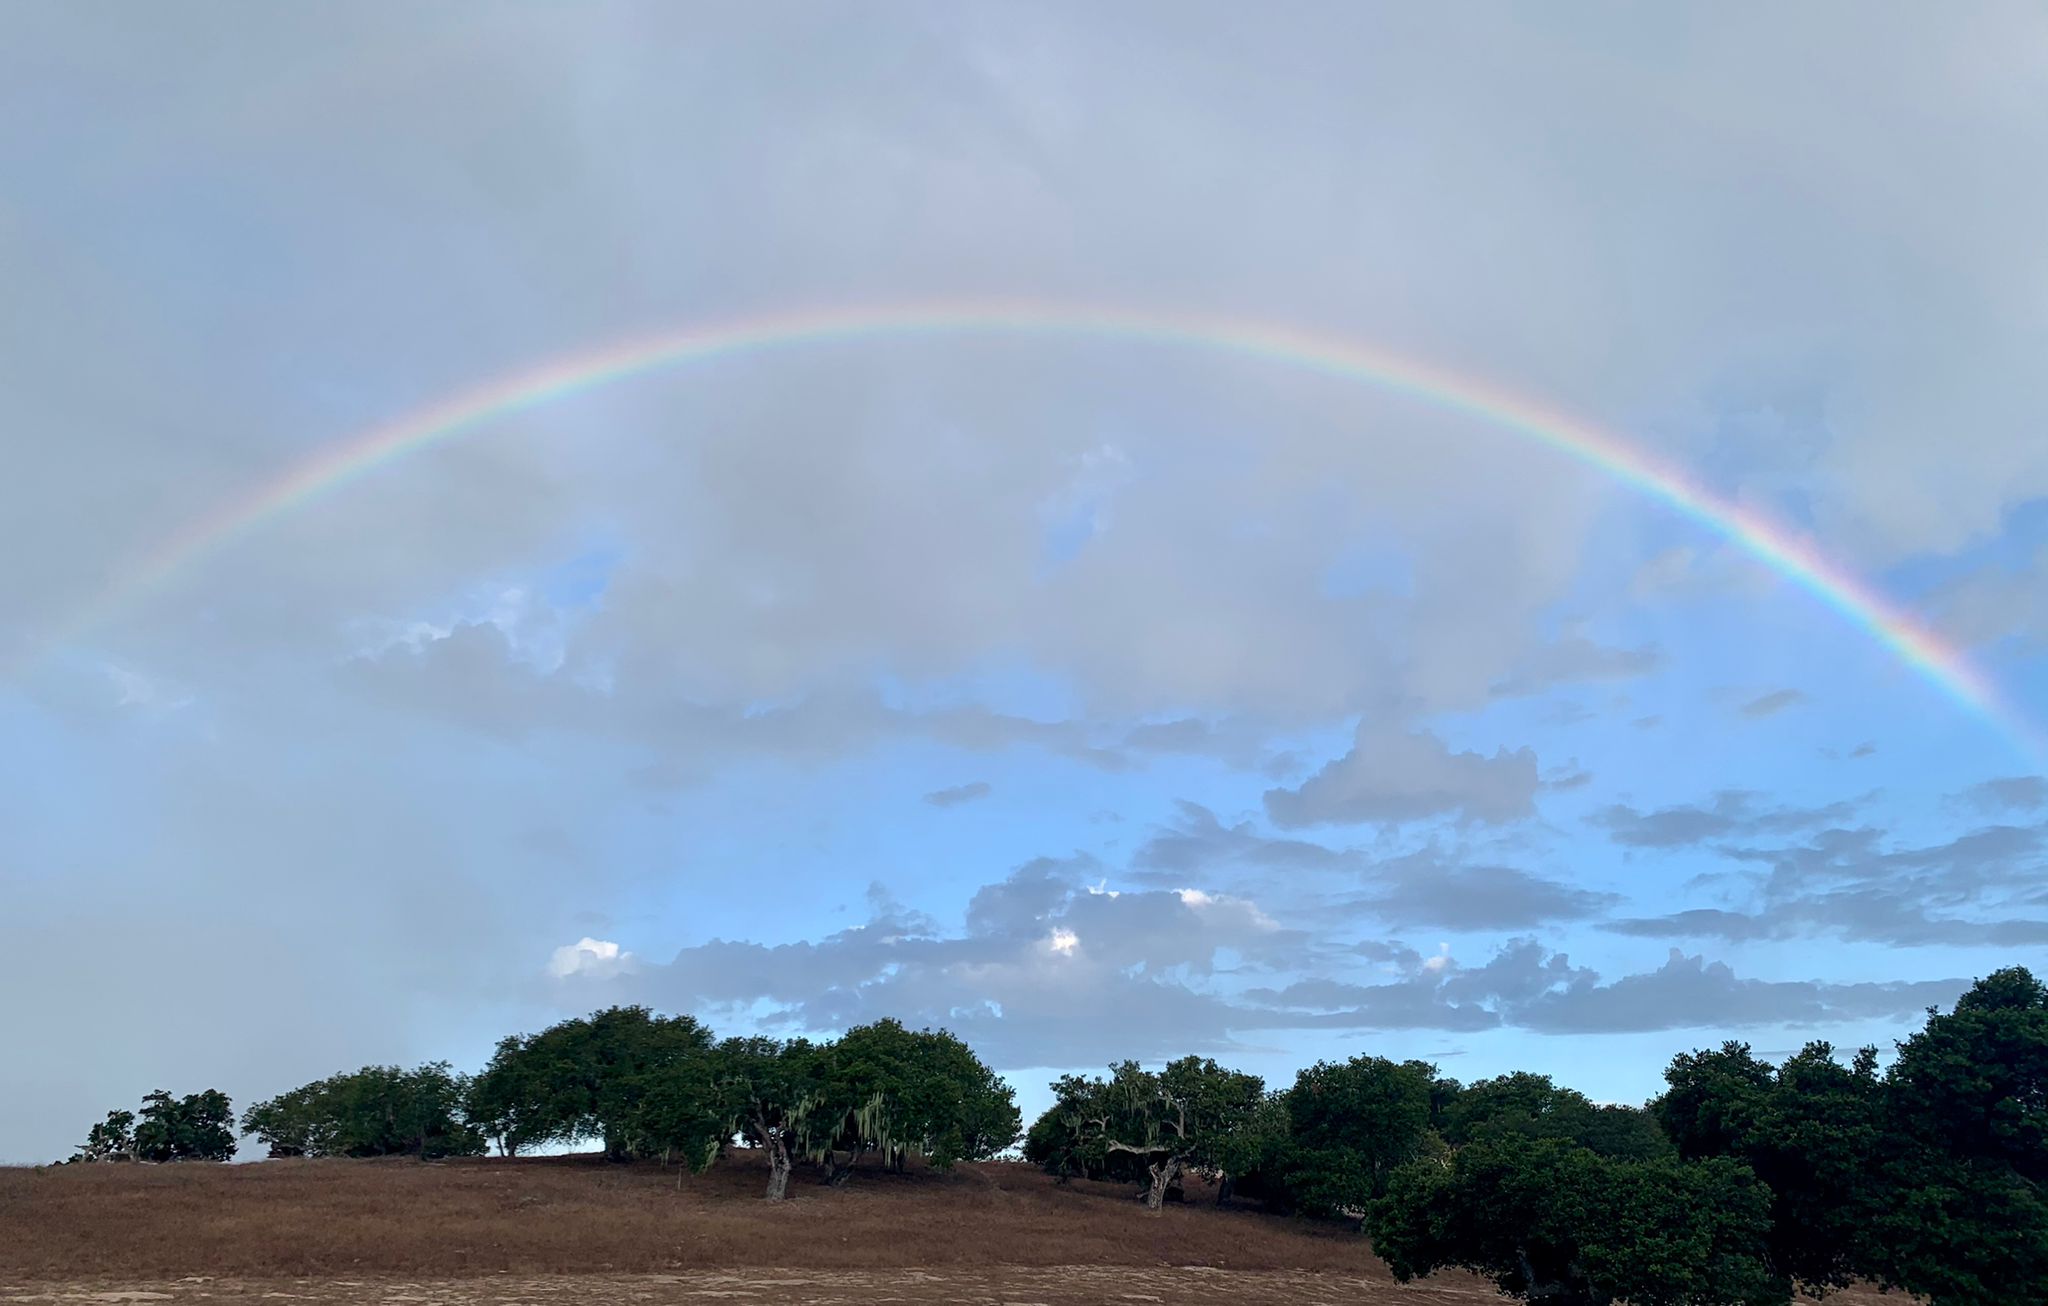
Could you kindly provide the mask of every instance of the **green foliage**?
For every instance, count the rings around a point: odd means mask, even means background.
[[[1935,1306],[1981,1306],[2048,1298],[2048,1110],[2048,990],[2024,968],[1997,971],[1973,987],[1947,1016],[1931,1010],[1925,1028],[1903,1044],[1883,1083],[1884,1127],[1876,1184],[1865,1229],[1863,1266],[1882,1282],[1924,1296]]]
[[[134,1132],[135,1113],[123,1110],[109,1111],[104,1121],[91,1127],[85,1142],[69,1161],[89,1163],[129,1161],[136,1159]]]
[[[1516,1072],[1468,1085],[1454,1097],[1441,1114],[1443,1139],[1454,1146],[1511,1135],[1531,1139],[1554,1139],[1576,1143],[1601,1154],[1623,1159],[1647,1160],[1673,1155],[1673,1147],[1654,1117],[1639,1108],[1597,1105],[1578,1091],[1555,1085],[1547,1075]]]
[[[1718,1049],[1678,1054],[1666,1071],[1667,1091],[1650,1106],[1684,1159],[1738,1155],[1756,1134],[1764,1103],[1776,1079],[1772,1065],[1754,1056],[1747,1044],[1730,1041]]]
[[[1602,1306],[1621,1298],[1636,1306],[1777,1306],[1791,1298],[1786,1284],[1772,1273],[1765,1258],[1769,1195],[1739,1162],[1618,1161],[1561,1138],[1532,1139],[1510,1131],[1460,1149],[1446,1160],[1406,1164],[1390,1175],[1386,1195],[1369,1205],[1366,1223],[1376,1249],[1402,1281],[1448,1267],[1465,1268],[1489,1278],[1507,1295],[1559,1306]]]
[[[1393,1171],[1429,1150],[1434,1137],[1431,1127],[1433,1103],[1441,1100],[1436,1067],[1420,1061],[1398,1063],[1382,1058],[1361,1056],[1342,1063],[1320,1062],[1302,1071],[1284,1097],[1292,1134],[1281,1185],[1288,1205],[1311,1214],[1330,1215],[1361,1211],[1384,1191]]]
[[[559,1023],[535,1035],[506,1038],[469,1092],[469,1119],[509,1154],[538,1143],[602,1139],[608,1155],[619,1161],[660,1151],[665,1145],[648,1132],[640,1113],[643,1100],[664,1078],[709,1053],[711,1034],[689,1016],[656,1016],[643,1007],[615,1007]]]
[[[1845,1286],[1857,1277],[1857,1244],[1874,1198],[1871,1169],[1882,1116],[1873,1050],[1864,1049],[1847,1068],[1837,1062],[1828,1043],[1812,1042],[1778,1069],[1755,1057],[1746,1044],[1731,1042],[1716,1050],[1679,1055],[1667,1070],[1668,1091],[1651,1106],[1687,1159],[1721,1157],[1742,1160],[1767,1186],[1771,1195],[1770,1263],[1779,1274],[1815,1293]]]
[[[1147,1205],[1157,1209],[1185,1171],[1222,1173],[1249,1153],[1233,1141],[1257,1123],[1266,1100],[1260,1078],[1223,1068],[1211,1059],[1190,1056],[1170,1063],[1158,1073],[1145,1071],[1135,1061],[1117,1064],[1106,1079],[1065,1076],[1052,1084],[1056,1102],[1034,1125],[1026,1141],[1025,1156],[1057,1176],[1145,1177]]]
[[[242,1128],[266,1144],[270,1157],[415,1155],[425,1159],[483,1154],[486,1144],[482,1132],[462,1118],[469,1085],[443,1061],[408,1070],[393,1066],[371,1066],[311,1083],[250,1107],[243,1115]]]
[[[1211,1160],[1219,1181],[1218,1202],[1230,1196],[1252,1197],[1279,1206],[1284,1176],[1284,1168],[1291,1149],[1291,1124],[1283,1094],[1267,1092],[1233,1128],[1225,1132],[1211,1145]]]
[[[963,1042],[946,1031],[911,1031],[892,1018],[852,1029],[824,1051],[818,1068],[817,1099],[812,1108],[811,1151],[827,1155],[843,1149],[850,1158],[873,1149],[898,1162],[907,1153],[917,1153],[942,1169],[964,1159],[986,1159],[1015,1142],[1020,1122],[1012,1092]]]
[[[1578,1138],[1581,1143],[1599,1154],[1620,1160],[1656,1160],[1676,1157],[1675,1148],[1654,1115],[1647,1108],[1610,1104],[1594,1106],[1592,1118]]]
[[[757,1037],[728,1039],[718,1045],[709,1059],[711,1117],[719,1121],[720,1141],[736,1132],[751,1146],[764,1150],[771,1164],[767,1195],[771,1201],[784,1198],[793,1159],[808,1152],[811,1107],[818,1099],[822,1057],[817,1046],[801,1039],[785,1042]],[[702,1165],[708,1165],[717,1149],[699,1153]]]
[[[159,1163],[190,1160],[223,1161],[231,1159],[237,1149],[230,1098],[218,1091],[210,1090],[176,1099],[162,1089],[145,1096],[133,1136],[133,1151],[137,1159]]]

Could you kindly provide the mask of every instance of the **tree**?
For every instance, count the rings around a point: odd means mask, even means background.
[[[1814,1041],[1778,1069],[1755,1057],[1746,1044],[1730,1042],[1715,1050],[1678,1055],[1666,1071],[1668,1091],[1651,1105],[1685,1159],[1728,1157],[1746,1163],[1770,1191],[1772,1217],[1767,1256],[1777,1273],[1815,1295],[1851,1284],[1859,1275],[1858,1245],[1874,1205],[1883,1199],[1871,1186],[1882,1112],[1874,1049],[1863,1049],[1848,1067],[1837,1062],[1830,1044]]]
[[[559,1023],[536,1035],[506,1038],[468,1093],[470,1121],[510,1152],[537,1143],[602,1139],[608,1158],[625,1161],[661,1149],[639,1126],[642,1097],[683,1064],[708,1055],[712,1037],[701,1024],[689,1016],[658,1016],[642,1007],[615,1007]]]
[[[802,1039],[785,1043],[766,1038],[729,1038],[717,1046],[706,1067],[713,1113],[724,1138],[737,1131],[750,1146],[761,1149],[768,1159],[770,1173],[765,1197],[771,1201],[785,1199],[794,1157],[806,1153],[809,1114],[817,1095],[818,1047]],[[692,1159],[699,1170],[708,1166],[718,1153],[716,1147],[699,1150]]]
[[[1754,1137],[1776,1074],[1770,1064],[1754,1056],[1746,1043],[1728,1041],[1719,1050],[1703,1050],[1676,1055],[1666,1072],[1667,1091],[1649,1106],[1685,1160],[1741,1154],[1748,1140]]]
[[[1608,1104],[1594,1106],[1593,1116],[1577,1140],[1601,1155],[1624,1160],[1650,1160],[1675,1157],[1675,1148],[1654,1115],[1644,1107]]]
[[[1411,1162],[1391,1174],[1385,1196],[1371,1203],[1365,1220],[1375,1248],[1402,1282],[1447,1267],[1464,1268],[1491,1279],[1503,1294],[1550,1306],[1605,1306],[1623,1298],[1633,1306],[1780,1306],[1791,1298],[1788,1286],[1766,1262],[1769,1196],[1743,1164],[1723,1159],[1695,1162],[1614,1160],[1565,1139],[1532,1139],[1510,1132],[1458,1149],[1445,1163]]]
[[[121,1162],[137,1159],[133,1128],[136,1114],[123,1110],[109,1111],[105,1120],[91,1127],[85,1142],[70,1160],[74,1162]]]
[[[1639,1108],[1596,1105],[1579,1091],[1556,1085],[1547,1075],[1515,1072],[1467,1085],[1441,1114],[1444,1140],[1454,1146],[1510,1134],[1531,1139],[1550,1138],[1578,1143],[1604,1155],[1628,1159],[1651,1159],[1672,1154],[1672,1147],[1655,1118]]]
[[[1882,1283],[1925,1296],[1935,1306],[1978,1306],[2043,1299],[2048,1276],[2048,1129],[2048,990],[2026,970],[2015,966],[1981,980],[1945,1015],[1933,1009],[1923,1030],[1901,1044],[1882,1084],[1883,1125],[1875,1200],[1863,1229],[1860,1264]]]
[[[1284,1097],[1292,1135],[1283,1184],[1288,1204],[1309,1214],[1332,1215],[1361,1212],[1381,1193],[1394,1170],[1424,1153],[1432,1145],[1431,1108],[1440,1083],[1434,1066],[1417,1060],[1398,1064],[1384,1058],[1360,1056],[1343,1063],[1321,1062],[1302,1071]]]
[[[503,1156],[516,1156],[522,1149],[547,1141],[558,1122],[550,1095],[541,1081],[540,1057],[528,1054],[529,1037],[513,1035],[501,1039],[485,1071],[469,1080],[464,1108],[465,1118],[497,1143]]]
[[[243,1115],[242,1129],[264,1141],[272,1157],[309,1156],[366,1157],[409,1154],[424,1159],[481,1154],[486,1148],[483,1133],[462,1118],[469,1084],[443,1061],[408,1070],[393,1066],[370,1066],[309,1084],[250,1107]]]
[[[1012,1091],[962,1041],[945,1031],[912,1031],[891,1018],[849,1030],[840,1040],[819,1050],[807,1142],[812,1156],[826,1166],[828,1183],[844,1183],[859,1155],[875,1150],[897,1169],[914,1152],[941,1169],[963,1159],[985,1159],[1013,1143],[1020,1123]]]
[[[1225,1160],[1238,1157],[1226,1141],[1252,1125],[1264,1100],[1263,1083],[1258,1077],[1225,1069],[1212,1060],[1190,1056],[1170,1063],[1160,1072],[1146,1072],[1134,1061],[1113,1066],[1107,1080],[1067,1076],[1053,1083],[1056,1102],[1032,1129],[1025,1155],[1056,1175],[1128,1175],[1132,1169],[1143,1174],[1145,1205],[1158,1210],[1186,1171],[1222,1173]],[[1129,1167],[1116,1165],[1117,1158],[1127,1159]]]
[[[178,1099],[159,1089],[145,1096],[133,1136],[133,1150],[138,1159],[160,1163],[186,1160],[223,1161],[231,1159],[237,1147],[230,1098],[212,1089]]]
[[[1211,1147],[1211,1157],[1217,1180],[1216,1204],[1225,1206],[1233,1197],[1246,1196],[1281,1205],[1284,1166],[1290,1150],[1291,1126],[1283,1094],[1267,1092],[1243,1120],[1222,1134]]]

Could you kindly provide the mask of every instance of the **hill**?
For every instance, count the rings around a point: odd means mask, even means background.
[[[651,1164],[616,1165],[585,1157],[458,1161],[275,1161],[243,1166],[96,1166],[0,1170],[0,1301],[162,1301],[446,1304],[576,1301],[652,1303],[758,1299],[785,1302],[1314,1302],[1500,1301],[1488,1284],[1459,1274],[1398,1286],[1358,1235],[1336,1225],[1214,1207],[1201,1188],[1157,1215],[1143,1211],[1128,1185],[1054,1181],[1027,1165],[997,1162],[899,1175],[864,1169],[843,1189],[804,1184],[786,1204],[760,1202],[761,1173],[744,1153],[698,1177]]]

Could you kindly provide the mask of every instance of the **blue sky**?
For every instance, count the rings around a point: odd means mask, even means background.
[[[1554,7],[918,5],[273,7],[214,2],[156,14],[88,3],[0,16],[0,667],[0,1041],[41,1053],[0,1064],[0,1161],[59,1156],[100,1112],[156,1087],[256,1098],[365,1061],[481,1060],[497,1036],[615,1001],[696,1012],[721,1030],[820,1035],[885,1014],[962,1032],[1038,1106],[1053,1072],[1201,1051],[1283,1082],[1319,1057],[1426,1056],[1461,1078],[1538,1068],[1605,1100],[1645,1099],[1672,1052],[1735,1037],[1780,1055],[1813,1038],[1884,1045],[1991,968],[2043,959],[2048,786],[2013,737],[2048,717],[2048,390],[2036,376],[2048,187],[2022,163],[2047,149],[2040,13],[1992,5],[1961,25],[1909,6]],[[537,363],[657,332],[806,307],[1001,296],[1238,316],[1376,345],[1585,416],[1728,500],[1783,524],[1925,624],[2000,686],[2003,721],[1969,712],[1847,620],[1713,532],[1534,442],[1345,381],[1153,344],[957,336],[852,340],[649,375],[494,422],[268,520],[80,631],[66,617],[163,554],[166,542],[360,430]]]

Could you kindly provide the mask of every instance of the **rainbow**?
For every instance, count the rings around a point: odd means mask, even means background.
[[[1803,538],[1699,485],[1616,436],[1512,392],[1354,341],[1284,326],[1223,317],[1020,300],[816,308],[716,322],[557,358],[469,390],[333,443],[224,509],[191,522],[57,626],[57,646],[73,642],[199,563],[283,516],[414,452],[481,431],[500,419],[662,369],[771,350],[898,337],[965,334],[1091,338],[1218,351],[1373,386],[1506,429],[1576,459],[1735,544],[1786,580],[1808,591],[1957,703],[2036,756],[2029,729],[2003,708],[1995,691],[1958,650],[1945,644],[1856,577],[1827,561]]]

